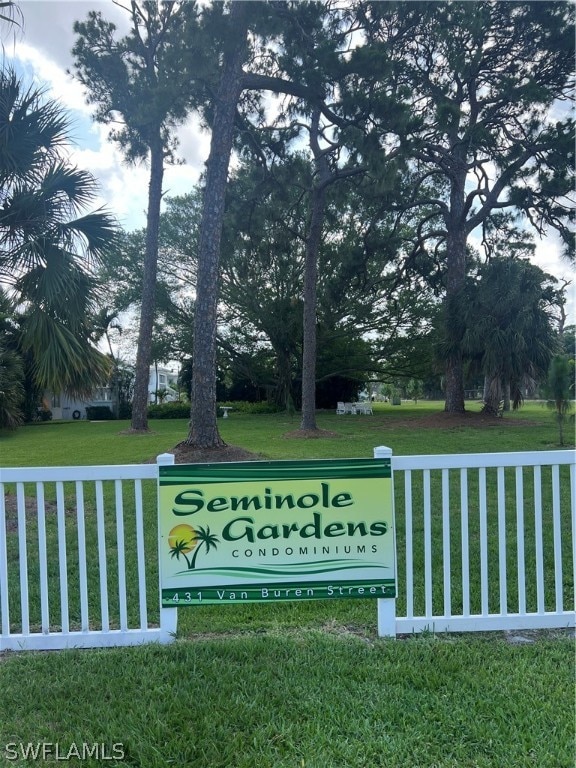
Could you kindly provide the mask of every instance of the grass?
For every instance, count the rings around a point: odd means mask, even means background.
[[[319,428],[337,432],[338,438],[322,440],[306,440],[286,439],[285,434],[299,427],[299,415],[274,414],[262,415],[232,413],[228,419],[220,419],[218,425],[224,440],[270,459],[332,458],[372,456],[373,447],[384,444],[400,455],[435,453],[460,453],[559,449],[557,426],[551,413],[542,404],[530,403],[519,411],[507,414],[502,421],[494,421],[490,426],[475,424],[434,429],[410,428],[410,421],[430,416],[441,411],[441,403],[420,402],[416,404],[404,402],[400,407],[383,403],[375,404],[374,416],[337,416],[331,412],[319,412],[317,419]],[[37,423],[14,432],[0,434],[0,460],[3,466],[52,466],[136,463],[147,461],[171,448],[187,436],[187,419],[174,420],[150,420],[150,433],[137,436],[124,434],[130,422],[106,421],[94,423],[83,421]],[[469,409],[479,411],[480,405],[472,402]]]
[[[569,768],[574,765],[573,737],[574,644],[564,633],[522,634],[534,642],[511,645],[503,634],[435,636],[428,634],[393,641],[376,638],[375,606],[372,600],[206,606],[180,611],[179,638],[172,646],[0,655],[0,765],[11,764],[5,744],[55,742],[66,752],[71,744],[96,743],[122,744],[123,760],[107,760],[108,765],[156,766],[179,765],[195,768]],[[410,420],[424,417],[440,404],[402,404],[401,408],[384,405],[371,417],[342,417],[319,413],[319,426],[340,433],[339,439],[298,441],[283,436],[298,426],[298,417],[234,415],[218,423],[226,441],[271,458],[310,458],[370,456],[375,445],[387,444],[398,454],[557,449],[557,428],[549,412],[535,404],[491,427],[469,426],[440,429],[410,428]],[[151,421],[152,434],[137,437],[118,434],[128,424],[72,422],[34,425],[1,437],[0,460],[3,466],[139,463],[167,450],[186,436],[186,421]],[[155,546],[154,488],[146,488],[149,544]],[[55,516],[47,516],[49,552],[55,541]],[[108,545],[114,548],[114,525],[107,532]],[[81,764],[94,767],[103,763],[92,757]],[[32,519],[27,529],[32,540],[37,534]],[[88,514],[88,535],[94,522]],[[97,579],[97,556],[92,564]]]
[[[408,640],[368,642],[350,635],[302,631],[256,636],[205,639],[162,647],[15,656],[2,663],[0,670],[4,694],[0,703],[0,732],[5,742],[56,741],[66,750],[72,742],[122,744],[125,765],[161,768],[172,765],[202,768],[488,768],[571,768],[572,687],[566,642],[542,641],[524,648],[482,639],[439,641],[429,637]]]

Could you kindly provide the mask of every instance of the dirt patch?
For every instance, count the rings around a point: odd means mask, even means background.
[[[18,530],[18,518],[17,497],[13,494],[7,493],[5,497],[6,527],[7,532]],[[25,509],[27,519],[37,516],[37,501],[35,497],[25,497]],[[54,502],[44,501],[44,510],[46,514],[57,514],[57,504]],[[71,510],[66,509],[64,514],[70,514]]]
[[[305,439],[340,438],[341,434],[328,430],[317,429],[313,430],[306,430],[298,429],[284,434],[282,438],[291,439]]]
[[[226,445],[222,447],[201,449],[189,446],[184,443],[180,443],[167,451],[174,454],[176,464],[185,464],[226,462],[257,461],[262,459],[261,455],[253,453],[237,446],[230,445]],[[154,464],[156,459],[151,460]]]

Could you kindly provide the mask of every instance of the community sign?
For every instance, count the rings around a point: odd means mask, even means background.
[[[388,598],[396,596],[393,501],[390,459],[253,462],[159,466],[159,531],[161,596],[163,607],[207,604],[331,598]]]

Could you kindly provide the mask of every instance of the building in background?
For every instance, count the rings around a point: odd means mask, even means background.
[[[87,418],[86,408],[97,407],[108,408],[113,414],[114,410],[113,394],[111,386],[95,388],[92,397],[86,401],[70,397],[63,393],[58,394],[46,393],[43,398],[43,410],[52,412],[52,420],[78,420]],[[158,366],[150,366],[148,389],[148,400],[150,404],[165,402],[173,402],[179,400],[178,377],[176,370]]]

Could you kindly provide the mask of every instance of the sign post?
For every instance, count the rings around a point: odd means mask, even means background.
[[[177,629],[177,608],[173,607],[165,607],[161,600],[160,605],[160,627],[165,636],[173,639],[176,635]],[[156,461],[160,472],[160,467],[167,466],[174,466],[175,460],[174,454],[168,453],[158,455]],[[162,553],[160,543],[161,542],[160,529],[159,532],[159,539],[158,550],[159,558],[161,561]],[[145,601],[141,607],[141,611],[144,615],[146,609],[145,600],[145,595],[142,599]],[[158,487],[158,499],[157,504],[159,510],[160,508],[160,503],[159,484]],[[160,576],[160,596],[161,594],[161,574]]]
[[[392,598],[378,598],[377,606],[378,636],[396,637],[396,595]],[[393,474],[391,465],[392,461],[392,449],[385,446],[379,446],[374,449],[374,458],[385,462],[390,465],[391,475],[390,479],[391,487],[390,500],[392,507],[392,519],[395,520],[394,505]],[[395,525],[392,526],[393,546],[394,554],[396,551],[396,532]],[[396,560],[394,556],[394,576],[395,584],[397,583]]]
[[[394,603],[396,588],[395,540],[390,455],[379,456],[372,459],[250,462],[184,465],[159,465],[159,532],[161,604],[164,608],[208,604],[350,598],[378,598],[387,606]]]

